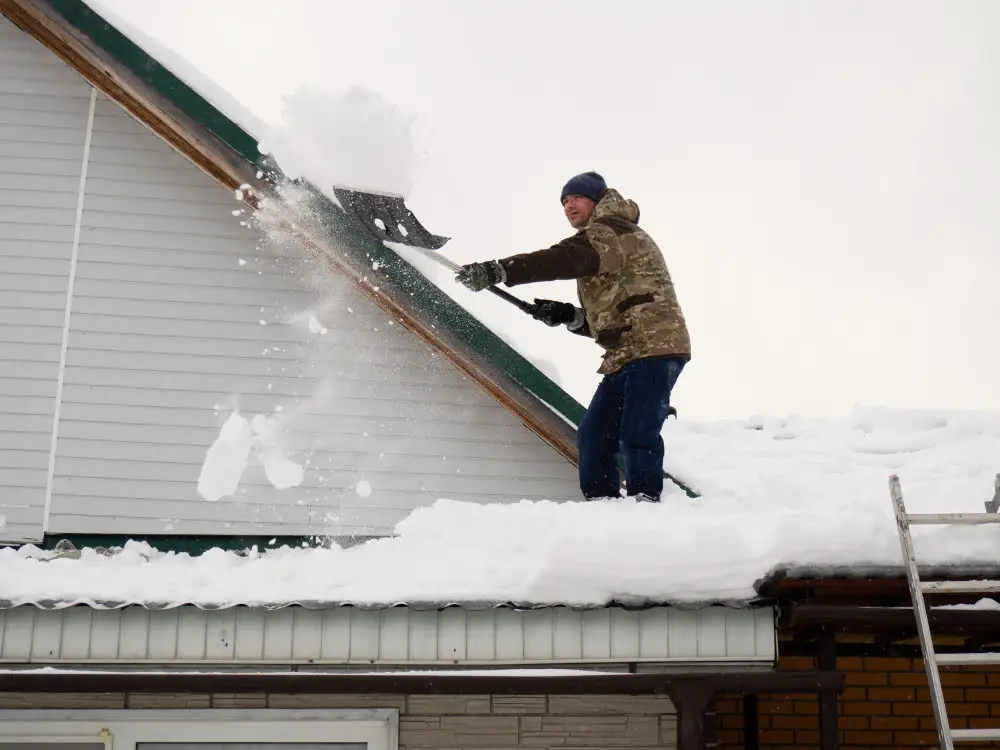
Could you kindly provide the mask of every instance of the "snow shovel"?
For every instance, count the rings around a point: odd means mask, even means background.
[[[448,242],[450,238],[431,234],[405,205],[403,197],[395,195],[354,190],[333,186],[334,193],[343,208],[360,221],[373,236],[380,240],[387,240],[412,247],[456,273],[461,272],[461,267],[435,251]],[[488,291],[513,304],[527,314],[533,314],[534,306],[492,285]]]
[[[352,214],[377,238],[420,248],[435,250],[443,246],[450,238],[433,235],[420,223],[410,209],[405,206],[404,199],[397,195],[367,192],[333,186],[334,193],[344,210]]]

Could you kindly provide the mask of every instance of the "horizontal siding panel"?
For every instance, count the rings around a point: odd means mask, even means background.
[[[443,384],[427,383],[429,373],[422,369],[395,372],[390,368],[350,368],[312,362],[304,364],[271,360],[265,356],[238,358],[227,356],[200,356],[177,353],[171,354],[105,350],[91,351],[77,347],[74,339],[74,348],[68,353],[67,364],[75,367],[136,373],[138,378],[167,376],[175,380],[171,373],[194,376],[217,375],[267,379],[264,390],[271,392],[266,386],[281,379],[298,393],[307,385],[310,393],[332,377],[336,378],[335,392],[338,397],[408,399],[430,403],[480,403],[481,397],[462,383],[449,378]],[[133,384],[161,388],[160,380],[134,382]],[[191,390],[216,390],[206,379],[202,387],[190,386]],[[188,386],[179,383],[173,387],[187,390]]]
[[[237,524],[251,533],[264,534],[277,524],[297,526],[299,534],[318,533],[323,527],[324,520],[308,507],[295,504],[268,512],[262,508],[270,507],[222,501],[211,503],[201,500],[187,502],[181,501],[159,501],[154,504],[144,499],[102,498],[98,504],[88,497],[61,496],[53,500],[52,515],[58,515],[61,524],[72,521],[74,533],[119,533],[125,527],[130,533],[211,534],[233,534],[232,527]],[[196,525],[189,522],[193,517],[202,523]]]
[[[178,319],[172,322],[166,318],[93,314],[77,312],[88,300],[75,298],[73,320],[78,330],[95,333],[180,336],[203,340],[219,340],[253,342],[260,345],[262,355],[278,347],[295,345],[295,341],[275,341],[275,336],[272,332],[276,326],[262,325],[256,321],[243,323],[212,320],[213,318]],[[355,357],[368,357],[376,355],[381,349],[363,343],[358,345],[356,332],[331,330],[324,337],[324,344],[332,346],[348,346],[355,340]],[[417,352],[421,344],[414,336],[411,340],[395,339],[387,341],[385,346],[399,352]],[[133,300],[127,300],[130,307]]]
[[[65,111],[37,106],[24,106],[20,97],[16,101],[12,98],[5,101],[0,98],[0,129],[5,127],[54,128],[71,129],[80,135],[79,139],[71,142],[83,144],[85,137],[85,129],[87,113],[87,106],[82,102]],[[0,48],[0,69],[4,68],[4,52]],[[46,100],[43,104],[52,104],[52,100]]]
[[[82,162],[82,153],[75,158],[67,159],[43,158],[23,158],[16,154],[4,156],[0,153],[0,174],[29,177],[33,176],[74,178],[79,184]]]
[[[37,470],[47,476],[49,450],[46,444],[42,449],[31,450],[27,449],[19,450],[12,449],[0,450],[0,469],[12,469]]]
[[[126,351],[140,354],[205,355],[236,360],[252,359],[279,365],[300,360],[307,355],[311,364],[323,368],[331,377],[340,376],[378,380],[394,379],[398,372],[398,382],[409,382],[409,378],[424,377],[423,383],[436,372],[442,372],[454,366],[442,357],[431,356],[427,351],[391,348],[379,349],[377,360],[359,358],[359,346],[348,342],[334,343],[324,338],[317,342],[284,342],[279,345],[260,340],[244,341],[223,338],[211,339],[196,339],[147,333],[131,334],[75,331],[71,340],[73,349],[97,351]],[[34,314],[32,322],[39,325],[54,325],[55,311],[41,311]],[[4,310],[0,307],[0,325],[5,324]]]
[[[36,386],[44,385],[43,381],[47,379],[55,379],[58,375],[58,362],[36,362],[18,358],[5,358],[0,361],[0,378],[6,386],[12,380],[22,379],[29,383],[34,382]]]
[[[55,95],[35,95],[0,91],[0,110],[25,114],[29,113],[44,116],[50,113],[67,113],[79,118],[79,123],[85,123],[89,107],[89,93],[82,97],[66,97]],[[3,69],[3,63],[0,63],[0,69]]]
[[[47,226],[66,227],[72,229],[75,225],[75,208],[36,208],[19,206],[15,207],[10,207],[0,204],[0,225],[18,224],[35,225],[39,224]]]
[[[20,415],[48,416],[50,420],[54,412],[54,398],[11,396],[2,395],[0,391],[0,414],[6,419],[12,414],[16,420]]]
[[[79,167],[82,161],[83,151],[82,145],[68,144],[58,144],[15,142],[0,141],[0,157],[10,157],[23,158],[42,161],[73,161]]]
[[[363,352],[365,345],[356,334],[362,331],[376,333],[375,328],[384,328],[365,299],[354,305],[345,305],[319,321],[330,328],[325,334],[315,334],[308,331],[303,321],[291,325],[274,327],[270,321],[276,314],[282,317],[291,317],[291,311],[283,305],[276,303],[262,305],[251,302],[223,304],[206,300],[203,294],[200,300],[177,305],[176,301],[151,299],[128,299],[129,309],[135,311],[130,317],[171,320],[186,320],[213,323],[238,323],[248,326],[256,334],[253,338],[266,346],[318,342],[324,348],[347,342],[357,354],[359,342]],[[74,312],[98,316],[121,317],[121,300],[115,297],[81,296],[74,294]],[[411,336],[394,336],[387,338],[383,336],[372,337],[367,346],[378,346],[379,350],[421,352],[425,358],[432,357],[443,359],[440,354],[428,348]],[[178,332],[150,328],[145,334],[177,338]],[[210,338],[215,329],[206,331],[204,326],[198,326],[203,335],[198,338]],[[216,340],[230,340],[232,330],[225,336],[219,336]],[[98,291],[107,292],[111,287],[101,287]],[[264,320],[268,325],[262,326],[259,320]],[[351,334],[344,340],[343,333]],[[274,296],[262,298],[275,300]]]
[[[308,413],[300,413],[295,432],[289,436],[290,445],[297,450],[316,448],[335,450],[340,441],[351,442],[367,435],[377,440],[389,437],[405,440],[417,440],[433,443],[450,438],[466,443],[501,444],[524,451],[526,446],[537,453],[537,438],[518,425],[498,424],[487,434],[480,425],[473,423],[386,419],[379,421],[339,416],[311,418]],[[199,416],[200,424],[174,426],[134,424],[106,420],[106,409],[96,410],[96,416],[105,416],[104,420],[63,420],[60,430],[60,437],[158,444],[163,446],[180,445],[208,446],[217,437],[222,418],[207,414],[208,405],[200,409],[188,407],[190,414]],[[93,394],[103,389],[66,385],[64,401],[69,404],[101,400]],[[257,409],[251,397],[242,397],[241,402],[249,414],[269,412],[274,402]],[[143,396],[150,405],[156,400],[155,392],[131,391]],[[170,409],[183,408],[169,402],[165,397],[157,405]]]
[[[38,311],[65,311],[66,291],[54,292],[43,292],[12,290],[5,290],[0,299],[0,308],[10,310],[10,309],[24,311],[24,315],[29,315]]]
[[[230,210],[245,208],[241,201],[236,200],[234,194],[227,191],[221,191],[217,185],[201,186],[178,186],[139,180],[133,181],[96,178],[88,172],[86,194],[88,199],[100,197],[129,198],[138,198],[162,201],[194,202],[207,206],[216,206]]]
[[[56,276],[66,276],[68,272],[68,261],[62,258],[41,258],[26,256],[19,257],[9,256],[0,256],[0,275],[29,274]]]
[[[90,228],[117,229],[125,231],[137,231],[187,236],[192,235],[207,237],[217,237],[232,238],[240,228],[239,219],[230,215],[231,222],[222,222],[216,219],[208,219],[180,217],[174,218],[158,215],[133,214],[120,211],[109,212],[90,209],[85,211],[82,225]],[[247,234],[248,242],[254,242],[257,238],[256,232],[248,228],[242,228]]]
[[[124,284],[113,281],[91,279],[81,275],[78,279],[76,290],[81,297],[98,297],[107,299],[136,300],[151,300],[181,303],[205,303],[207,299],[218,305],[230,303],[255,307],[303,309],[309,307],[310,300],[306,292],[281,292],[270,289],[254,289],[249,282],[240,287],[209,286],[203,283],[199,285],[168,284],[135,282]],[[259,319],[269,320],[265,311],[260,311]],[[256,320],[248,321],[259,325]]]
[[[343,418],[354,418],[372,420],[390,419],[403,420],[432,420],[444,423],[477,425],[492,428],[504,417],[499,408],[484,404],[451,408],[444,412],[439,405],[405,402],[345,400],[335,404],[323,404],[323,415],[332,429]],[[99,422],[116,421],[126,424],[157,426],[200,427],[207,422],[206,409],[159,408],[146,406],[132,407],[118,404],[112,412],[107,405],[97,405],[85,402],[77,403],[70,400],[69,390],[75,382],[69,381],[64,396],[63,419]],[[233,390],[228,389],[214,396],[216,402],[223,402]],[[302,412],[305,418],[310,416],[309,411],[296,405],[297,413]]]
[[[70,145],[77,147],[77,153],[82,160],[85,130],[79,127],[79,123],[75,123],[69,126],[54,126],[44,121],[48,118],[36,118],[37,122],[21,124],[6,124],[0,121],[0,140],[10,143],[33,144],[43,144],[47,146]]]
[[[179,173],[186,173],[194,166],[184,157],[171,151],[166,154],[158,153],[153,150],[134,150],[118,148],[114,146],[102,144],[102,133],[95,131],[91,151],[91,163],[109,166],[124,166],[134,168],[139,168],[160,173],[175,171]]]
[[[423,487],[442,478],[463,480],[463,488],[470,482],[484,479],[505,480],[506,458],[492,456],[477,458],[459,455],[441,455],[432,448],[419,452],[411,445],[408,453],[368,452],[364,441],[359,441],[354,451],[333,453],[316,451],[309,456],[308,465],[318,475],[334,471],[337,475],[360,472],[378,481],[390,476],[403,480],[410,489],[416,483]],[[94,443],[81,450],[81,445],[89,441],[60,441],[57,471],[62,476],[126,479],[140,481],[179,481],[190,477],[196,482],[206,450],[198,447],[162,446],[152,443],[129,446],[111,443]],[[519,474],[511,483],[511,488],[527,479],[547,479],[565,474],[552,463],[535,463],[523,455],[517,457]],[[6,465],[10,468],[45,468],[47,461],[41,465],[19,464],[12,458]],[[270,484],[265,477],[259,477],[255,486],[266,487]],[[255,482],[247,481],[242,486],[253,487]],[[468,487],[465,491],[474,493],[477,487]],[[382,447],[372,444],[372,451]],[[292,459],[301,457],[291,454]]]
[[[265,291],[286,295],[300,305],[307,299],[305,291],[289,290],[287,276],[277,271],[261,275],[254,271],[244,270],[234,263],[227,269],[216,269],[209,275],[205,274],[203,268],[189,268],[175,265],[138,265],[134,261],[122,263],[93,262],[89,246],[84,249],[85,257],[78,270],[78,278],[82,280],[99,280],[119,282],[154,283],[168,289],[173,286],[182,286],[200,294],[203,301],[208,293],[214,302],[222,302],[214,294],[214,290],[237,290],[242,293],[248,291],[258,292]]]
[[[44,451],[47,457],[50,447],[51,420],[47,420],[43,430],[33,431],[10,431],[5,428],[0,434],[0,451],[9,450]],[[7,496],[0,494],[0,498]]]
[[[509,498],[559,496],[566,492],[564,477],[549,479],[554,472],[534,477],[479,474],[438,474],[427,471],[417,472],[415,465],[396,473],[383,470],[377,465],[379,458],[367,456],[363,466],[347,460],[341,468],[331,468],[325,482],[302,486],[322,487],[327,490],[352,489],[355,479],[364,478],[371,482],[376,500],[382,490],[471,499],[498,497]],[[95,484],[86,484],[92,491],[81,490],[85,483],[99,483],[110,488],[116,485],[130,497],[142,497],[154,490],[173,491],[166,499],[182,499],[197,496],[196,486],[201,466],[174,465],[170,466],[149,462],[142,464],[111,460],[66,458],[60,455],[56,463],[56,486],[61,494],[64,487],[72,487],[76,493],[101,496]],[[285,493],[273,490],[262,473],[252,472],[241,481],[241,488],[249,491],[256,487],[266,491],[272,502],[280,502]],[[436,498],[426,498],[426,503]]]
[[[12,94],[16,96],[26,95],[31,96],[47,96],[63,98],[77,98],[86,101],[90,96],[90,87],[80,78],[70,75],[66,77],[45,75],[45,71],[40,71],[38,76],[33,78],[21,77],[24,71],[18,70],[12,70],[5,67],[0,72],[0,94]]]
[[[283,441],[286,450],[296,453],[310,453],[309,464],[328,468],[327,459],[354,461],[351,465],[343,464],[344,468],[358,467],[361,456],[367,456],[393,470],[406,467],[393,459],[430,457],[445,460],[449,469],[460,468],[466,473],[473,469],[468,459],[481,459],[484,475],[496,474],[496,461],[517,460],[539,472],[551,472],[553,467],[566,463],[555,456],[537,455],[532,446],[485,440],[440,440],[428,441],[406,436],[335,434],[316,442],[316,436],[300,436],[286,432]],[[205,434],[198,435],[198,440],[187,442],[167,442],[154,435],[138,433],[134,441],[112,440],[103,439],[89,431],[76,430],[83,437],[75,439],[64,431],[60,436],[59,455],[69,458],[88,458],[142,462],[154,459],[162,463],[202,464],[206,450]],[[17,438],[10,438],[12,448],[19,445]]]
[[[121,196],[110,197],[92,193],[88,190],[86,197],[86,209],[90,211],[148,217],[167,217],[185,228],[189,219],[201,219],[232,226],[234,232],[241,228],[239,222],[246,221],[246,215],[234,215],[233,211],[241,210],[242,204],[234,199],[228,201],[200,202],[192,195],[167,201],[153,198],[148,199],[131,196],[125,201]],[[175,222],[174,229],[179,226]]]
[[[65,292],[68,285],[68,278],[48,275],[24,273],[15,275],[0,275],[0,291],[56,292]],[[0,210],[0,221],[2,221],[2,210]]]
[[[68,264],[64,267],[68,270],[71,248],[70,243],[46,241],[1,239],[0,244],[0,258],[26,258],[49,259],[62,259]]]
[[[8,334],[19,324],[29,321],[27,328],[31,329],[28,334],[30,343],[57,344],[61,341],[61,331],[64,321],[64,311],[52,309],[32,309],[28,307],[12,307],[0,306],[0,341],[8,341]],[[49,331],[39,329],[54,329],[60,330],[54,340],[44,339],[40,341],[38,337],[46,337],[53,334]]]
[[[44,434],[46,441],[50,439],[52,424],[52,415],[47,415],[13,414],[0,411],[0,420],[4,425],[4,434],[11,436],[15,440],[28,434]]]
[[[40,323],[50,323],[56,311],[33,311],[22,307],[20,311],[23,323],[19,325],[15,322],[0,321],[0,343],[12,345],[3,347],[4,358],[43,362],[58,362],[60,345],[62,338],[62,323],[54,325]],[[9,308],[3,308],[0,311],[6,319]]]
[[[255,252],[236,255],[231,252],[223,252],[163,250],[138,246],[127,247],[102,246],[87,242],[83,244],[88,263],[133,264],[148,267],[158,267],[229,271],[242,270],[245,276],[256,275],[260,272],[267,274],[280,274],[287,275],[287,261]]]
[[[54,387],[52,382],[38,379],[11,377],[0,376],[0,392],[9,397],[53,398]],[[13,363],[20,368],[21,363]],[[22,372],[29,368],[25,367]]]
[[[88,184],[90,179],[118,180],[129,182],[143,182],[159,185],[202,187],[206,185],[205,178],[192,167],[185,169],[156,170],[145,166],[132,166],[125,164],[103,162],[91,160],[88,164]],[[233,197],[235,204],[235,193],[230,193]]]
[[[45,488],[47,479],[47,465],[41,468],[21,467],[8,468],[0,466],[0,487],[6,488]]]
[[[436,389],[427,389],[422,392],[397,390],[387,394],[372,386],[361,385],[354,388],[342,388],[330,397],[330,402],[319,407],[331,414],[356,416],[437,419],[448,421],[467,421],[490,424],[501,418],[502,410],[498,404],[490,404],[464,391],[461,403]],[[214,375],[170,374],[142,371],[102,370],[70,366],[66,369],[65,380],[67,385],[113,386],[117,388],[171,391],[198,391],[213,394],[216,401],[245,393],[266,393],[283,403],[290,397],[306,399],[313,395],[313,389],[295,380],[287,381],[278,378]],[[114,417],[124,419],[129,411],[146,413],[142,416],[149,418],[152,409],[146,407],[135,409],[122,408]],[[183,419],[179,409],[178,413],[175,418]],[[164,417],[158,413],[156,419]],[[63,400],[70,403],[68,396]]]
[[[75,212],[77,204],[77,190],[67,191],[40,190],[25,187],[17,189],[0,189],[0,206],[39,209],[46,211],[53,209],[58,209]]]

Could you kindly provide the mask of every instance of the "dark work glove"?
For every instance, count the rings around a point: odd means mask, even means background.
[[[507,280],[506,273],[502,265],[497,260],[493,261],[473,263],[462,266],[462,270],[456,276],[456,280],[472,291],[477,292]]]
[[[534,299],[534,305],[535,309],[531,316],[551,327],[573,323],[577,316],[577,308],[570,303],[541,299]]]

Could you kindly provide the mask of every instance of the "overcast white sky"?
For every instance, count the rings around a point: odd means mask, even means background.
[[[643,210],[641,222],[663,249],[691,328],[695,356],[674,391],[682,416],[704,418],[796,413],[839,416],[857,403],[918,408],[1000,409],[1000,6],[995,0],[737,0],[691,1],[395,0],[92,0],[91,5],[112,10],[185,57],[267,121],[281,118],[281,97],[304,85],[337,94],[354,85],[366,86],[414,117],[421,165],[408,203],[431,231],[453,237],[445,252],[462,263],[545,247],[570,233],[557,202],[562,182],[577,172],[596,169]],[[595,384],[600,352],[594,343],[542,326],[497,299],[487,316],[586,405]],[[574,299],[573,285],[564,283],[521,287],[520,295]]]

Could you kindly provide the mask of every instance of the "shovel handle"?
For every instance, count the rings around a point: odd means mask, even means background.
[[[502,290],[495,286],[491,286],[486,289],[499,297],[513,304],[527,314],[533,314],[535,309],[534,305],[526,302],[517,297]]]

